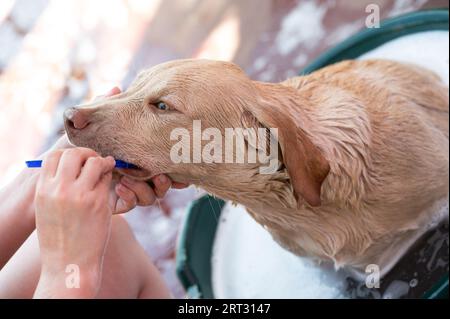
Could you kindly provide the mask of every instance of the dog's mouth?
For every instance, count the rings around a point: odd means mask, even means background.
[[[153,174],[150,171],[143,168],[135,164],[130,164],[133,166],[130,168],[118,168],[116,169],[120,174],[132,177],[132,178],[140,180],[147,180],[151,178]]]
[[[145,181],[151,179],[155,174],[148,170],[132,162],[127,160],[126,156],[122,156],[110,151],[102,151],[102,148],[98,147],[92,147],[92,145],[82,145],[81,143],[77,143],[71,138],[68,130],[64,131],[68,134],[70,143],[75,146],[79,146],[90,147],[98,152],[103,156],[112,156],[122,164],[119,166],[116,165],[115,171],[122,175],[128,176],[133,178],[139,180]]]

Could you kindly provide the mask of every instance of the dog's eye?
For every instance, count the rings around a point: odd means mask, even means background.
[[[160,110],[164,110],[162,111],[169,110],[169,108],[166,103],[162,102],[158,102],[156,105],[156,107]]]

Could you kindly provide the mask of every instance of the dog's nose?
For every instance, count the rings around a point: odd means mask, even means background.
[[[64,113],[64,119],[67,126],[74,129],[81,130],[85,128],[89,125],[89,118],[91,113],[93,113],[88,110],[80,109],[74,108],[76,107],[73,107],[66,109]]]

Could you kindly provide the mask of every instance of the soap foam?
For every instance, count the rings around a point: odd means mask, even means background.
[[[435,72],[448,87],[449,83],[449,35],[448,31],[428,31],[405,36],[387,43],[361,56],[359,60],[376,59],[387,59],[400,62],[412,63]]]
[[[217,298],[345,298],[344,290],[346,286],[345,277],[342,273],[336,272],[331,264],[325,264],[319,265],[310,259],[298,257],[280,247],[266,230],[251,218],[242,205],[234,206],[227,202],[222,212],[213,248],[212,269],[212,277],[214,293]]]

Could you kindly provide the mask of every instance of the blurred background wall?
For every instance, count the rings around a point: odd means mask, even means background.
[[[447,0],[193,0],[0,0],[0,188],[23,168],[24,160],[33,158],[53,142],[62,129],[62,113],[65,108],[104,93],[117,84],[125,89],[139,70],[168,60],[188,57],[228,60],[239,64],[252,78],[264,81],[280,81],[295,75],[318,54],[363,28],[367,14],[364,9],[372,2],[380,6],[382,19],[420,9],[450,6]],[[138,239],[163,273],[175,296],[180,297],[184,295],[174,273],[174,251],[177,233],[186,206],[199,192],[191,188],[183,191],[173,191],[153,208],[139,208],[128,214],[127,218]]]

